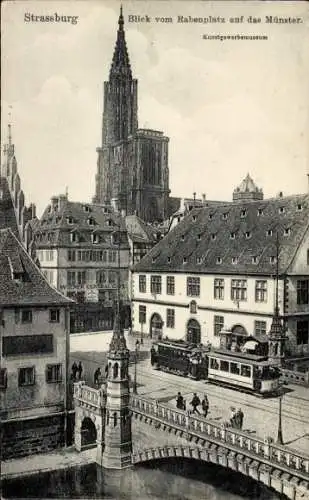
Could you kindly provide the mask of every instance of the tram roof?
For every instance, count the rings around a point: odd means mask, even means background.
[[[246,353],[235,352],[226,350],[214,350],[209,353],[210,357],[211,356],[223,358],[223,359],[236,362],[246,362],[260,366],[265,366],[270,364],[270,363],[265,356],[250,355]]]

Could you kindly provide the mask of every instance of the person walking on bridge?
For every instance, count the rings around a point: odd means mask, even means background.
[[[200,410],[199,412],[198,407],[201,403],[201,402],[198,396],[197,397],[197,393],[194,393],[191,403],[192,407],[193,408],[192,413],[196,413],[200,414]]]
[[[209,401],[207,395],[205,394],[203,399],[202,402],[202,407],[204,418],[206,418],[209,410]]]
[[[178,394],[176,398],[176,408],[179,409],[183,410],[184,408],[184,399],[180,392],[178,392]]]

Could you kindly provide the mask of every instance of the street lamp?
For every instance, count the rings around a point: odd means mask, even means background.
[[[277,444],[283,445],[282,426],[282,399],[283,397],[282,388],[280,388],[279,401],[279,406],[278,425],[277,440]]]
[[[139,340],[136,340],[135,346],[135,350],[134,367],[134,376],[133,389],[133,393],[136,394],[137,394],[137,366],[138,352],[140,345],[140,344]]]

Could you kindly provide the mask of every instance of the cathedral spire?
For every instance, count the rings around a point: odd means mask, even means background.
[[[118,26],[117,37],[110,72],[110,78],[122,74],[128,76],[132,79],[132,76],[128,53],[125,39],[124,20],[122,6],[120,8],[120,13],[118,21]]]

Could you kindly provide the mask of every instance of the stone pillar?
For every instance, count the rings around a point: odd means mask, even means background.
[[[75,420],[74,439],[74,445],[76,450],[80,452],[82,448],[81,428],[82,420],[81,416],[80,411],[77,407],[75,413]]]

